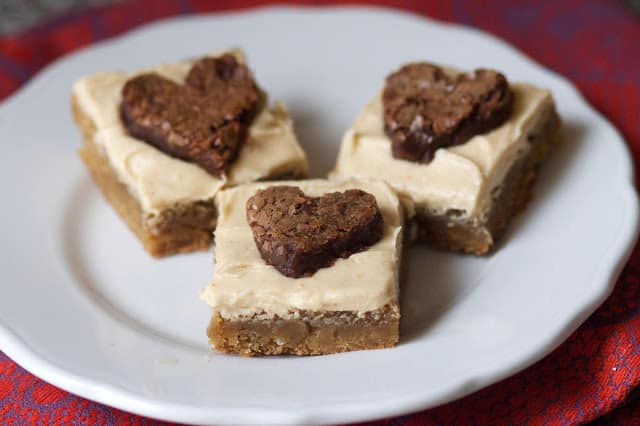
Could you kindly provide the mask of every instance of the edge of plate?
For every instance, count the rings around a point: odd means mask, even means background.
[[[258,422],[265,424],[315,424],[362,421],[403,414],[433,407],[462,397],[523,370],[548,354],[558,346],[594,312],[612,292],[617,278],[629,257],[637,239],[640,222],[638,198],[635,188],[632,157],[621,135],[602,114],[595,110],[571,82],[555,72],[546,68],[507,42],[485,31],[460,24],[444,22],[409,12],[386,7],[372,6],[263,6],[249,9],[199,15],[184,15],[165,18],[145,24],[108,39],[89,45],[60,57],[38,72],[18,90],[0,103],[0,114],[19,99],[22,94],[43,78],[54,68],[90,50],[103,48],[167,23],[262,12],[301,12],[364,11],[393,14],[403,18],[426,22],[431,25],[450,28],[489,39],[564,85],[595,114],[617,140],[621,165],[614,180],[622,179],[620,194],[627,215],[619,233],[612,244],[609,258],[601,260],[592,282],[607,282],[606,286],[593,294],[589,302],[556,330],[550,333],[549,339],[535,351],[487,374],[449,385],[437,398],[428,397],[422,392],[415,392],[379,401],[332,403],[328,405],[313,405],[298,407],[295,411],[247,404],[220,406],[213,405],[205,409],[181,404],[159,403],[155,400],[132,393],[117,386],[107,385],[60,367],[43,355],[36,352],[0,318],[0,339],[3,343],[3,352],[33,374],[52,384],[77,395],[124,410],[153,418],[198,424],[220,423],[251,424]]]

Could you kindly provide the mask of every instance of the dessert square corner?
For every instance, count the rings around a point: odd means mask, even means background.
[[[129,135],[120,117],[119,108],[122,88],[129,79],[143,73],[154,72],[177,83],[182,83],[194,61],[182,61],[133,72],[111,71],[100,72],[83,77],[74,84],[72,92],[72,111],[74,119],[83,136],[84,143],[79,152],[93,179],[107,200],[138,238],[150,255],[161,256],[206,249],[210,245],[216,221],[216,213],[213,200],[219,189],[243,183],[266,179],[306,177],[308,168],[306,155],[298,143],[287,109],[280,101],[263,108],[249,125],[249,135],[225,176],[219,178],[211,175],[195,164],[171,156],[144,142]],[[231,53],[243,64],[245,59],[241,49],[205,55],[217,57],[224,53]]]
[[[245,355],[268,355],[285,354],[308,355],[390,347],[397,343],[399,334],[398,280],[402,243],[403,212],[401,204],[393,191],[383,181],[350,179],[342,181],[312,180],[247,184],[222,191],[215,200],[220,213],[215,235],[215,270],[213,280],[201,293],[201,298],[212,308],[212,317],[207,333],[214,348],[220,351]],[[319,269],[311,276],[300,278],[288,278],[262,259],[246,217],[246,201],[259,190],[277,184],[298,186],[306,195],[316,197],[328,193],[357,188],[374,195],[384,221],[382,238],[368,249],[337,260],[332,266]]]
[[[347,177],[382,178],[397,192],[411,215],[407,218],[410,238],[442,249],[481,255],[491,252],[505,231],[512,217],[524,208],[530,197],[540,167],[555,145],[562,141],[561,122],[551,94],[548,90],[524,83],[511,83],[510,87],[514,95],[513,111],[507,121],[490,131],[473,137],[463,144],[438,149],[432,162],[425,164],[394,158],[391,152],[391,139],[385,134],[381,93],[377,94],[364,108],[344,135],[338,157],[330,178],[343,179]]]

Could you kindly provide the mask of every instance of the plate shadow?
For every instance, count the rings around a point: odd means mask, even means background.
[[[564,142],[555,148],[547,162],[543,166],[533,190],[533,197],[529,202],[526,209],[514,218],[493,254],[483,257],[450,253],[417,245],[404,249],[401,279],[401,342],[407,342],[429,332],[442,318],[453,304],[461,300],[481,285],[484,276],[482,272],[518,232],[541,209],[554,192],[561,190],[561,181],[575,160],[583,145],[588,128],[586,124],[568,121],[563,124]]]
[[[173,345],[177,344],[189,350],[201,353],[206,349],[206,345],[198,346],[176,336],[160,332],[152,326],[127,314],[120,309],[103,294],[83,259],[83,251],[77,236],[78,229],[86,229],[82,224],[87,221],[88,214],[87,207],[90,199],[99,196],[90,179],[81,179],[74,185],[62,226],[63,240],[62,252],[64,253],[64,258],[75,282],[90,299],[112,318],[127,327],[140,333]]]

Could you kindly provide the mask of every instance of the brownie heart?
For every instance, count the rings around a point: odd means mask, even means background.
[[[433,158],[438,148],[464,143],[475,135],[486,132],[502,124],[510,114],[513,102],[513,97],[506,79],[503,75],[493,70],[479,69],[472,74],[461,74],[451,79],[437,66],[427,63],[413,63],[405,66],[387,77],[382,97],[384,113],[385,131],[392,141],[392,153],[394,157],[417,162],[429,163]]]
[[[258,109],[260,93],[250,72],[246,66],[237,62],[233,55],[227,54],[216,58],[206,57],[194,63],[185,80],[185,84],[178,84],[155,73],[142,74],[127,81],[122,90],[121,116],[124,124],[130,134],[154,146],[169,155],[195,163],[214,176],[221,176],[238,153],[239,148],[247,133],[247,127]]]
[[[365,249],[379,240],[382,235],[383,219],[373,195],[356,189],[326,194],[320,197],[308,197],[299,188],[290,186],[273,186],[259,191],[248,200],[246,206],[247,220],[252,230],[256,245],[266,263],[272,265],[283,275],[295,278],[312,275],[320,268],[327,267],[333,264],[337,258],[347,258],[352,254]]]

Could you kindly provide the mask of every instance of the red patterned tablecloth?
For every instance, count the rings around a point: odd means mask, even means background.
[[[460,400],[426,411],[381,422],[391,425],[512,424],[577,424],[595,420],[596,424],[640,424],[640,252],[637,247],[620,277],[612,295],[603,306],[564,343],[550,355],[521,373]],[[496,0],[484,1],[452,1],[414,2],[406,0],[356,2],[398,7],[442,20],[476,26],[506,39],[538,61],[572,80],[591,103],[620,129],[628,143],[636,163],[640,160],[640,16],[622,1],[604,0],[557,0],[553,2]],[[22,34],[0,38],[0,99],[7,97],[41,68],[60,55],[130,29],[144,22],[173,15],[244,8],[274,3],[269,1],[233,0],[211,2],[203,0],[128,0],[107,7],[71,12],[60,16]],[[52,386],[31,375],[0,352],[0,424],[162,424],[76,397]],[[339,2],[299,1],[290,3],[314,5]]]

